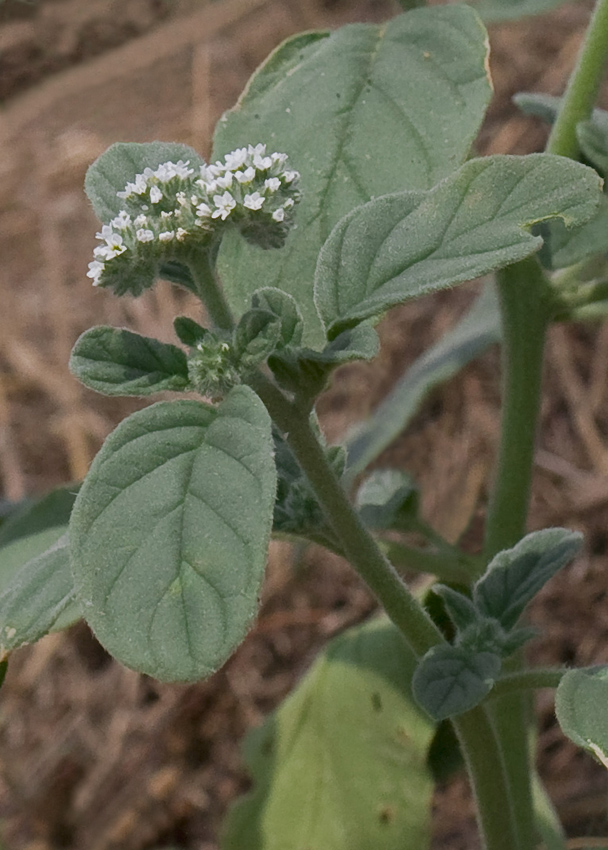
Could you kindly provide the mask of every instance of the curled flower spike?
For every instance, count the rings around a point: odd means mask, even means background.
[[[293,211],[300,197],[297,187],[299,172],[287,169],[287,155],[282,153],[267,154],[265,145],[259,144],[238,149],[226,155],[225,160],[194,168],[184,161],[162,163],[155,169],[147,168],[116,195],[124,202],[124,209],[97,233],[100,243],[95,249],[87,274],[95,285],[113,288],[117,294],[131,293],[136,296],[153,284],[158,262],[183,259],[191,249],[205,248],[218,239],[227,226],[237,227],[246,239],[264,248],[281,247],[293,222]]]

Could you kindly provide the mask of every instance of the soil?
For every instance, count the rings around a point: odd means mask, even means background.
[[[84,0],[6,0],[0,7],[0,256],[0,496],[15,500],[82,477],[105,436],[137,403],[108,401],[83,389],[67,374],[66,361],[77,334],[92,324],[107,323],[170,339],[172,317],[193,307],[187,297],[166,285],[128,304],[91,289],[83,273],[92,253],[96,223],[81,190],[88,164],[113,141],[161,138],[187,142],[206,153],[216,119],[237,97],[250,73],[277,43],[294,31],[355,21],[382,20],[398,11],[390,0]],[[374,611],[373,599],[345,563],[314,548],[300,556],[283,543],[272,548],[260,619],[235,656],[208,682],[189,686],[161,685],[114,663],[82,624],[15,654],[0,699],[0,817],[7,850],[143,850],[169,844],[192,850],[215,850],[219,822],[230,800],[247,786],[237,742],[287,694],[326,639]],[[585,554],[542,592],[531,617],[542,631],[530,654],[540,664],[588,664],[608,661],[606,558],[608,551],[608,328],[557,325],[551,333],[530,527],[563,525],[586,533]],[[451,540],[471,524],[470,545],[475,546],[495,450],[498,421],[498,353],[490,352],[429,398],[411,427],[380,459],[408,469],[422,485],[424,514]],[[495,97],[479,141],[482,153],[541,150],[546,132],[538,122],[518,115],[509,98],[518,89],[561,93],[589,15],[588,3],[567,4],[544,18],[491,28]],[[382,326],[382,353],[375,362],[341,369],[319,408],[328,438],[335,440],[384,397],[399,374],[467,308],[476,287],[472,285],[397,309]],[[539,767],[572,835],[605,835],[606,772],[564,740],[555,723],[550,695],[542,692],[536,703],[540,720]],[[474,850],[478,847],[470,795],[464,779],[458,777],[437,792],[434,850]]]

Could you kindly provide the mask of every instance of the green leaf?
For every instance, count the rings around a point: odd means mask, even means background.
[[[496,23],[502,21],[518,20],[525,17],[540,15],[550,11],[564,4],[565,0],[479,0],[472,5],[486,23]]]
[[[174,319],[174,329],[177,336],[182,343],[190,347],[195,347],[198,343],[203,341],[211,332],[206,329],[190,318],[185,316],[179,316]]]
[[[188,400],[154,404],[123,421],[102,446],[79,493],[70,522],[70,545],[76,589],[88,622],[105,648],[125,665],[165,681],[202,679],[221,666],[244,636],[256,612],[271,525],[276,482],[269,415],[257,396],[247,386],[238,386],[216,407]]]
[[[583,535],[561,528],[550,528],[528,534],[515,547],[498,553],[488,566],[486,573],[480,578],[474,587],[473,598],[480,612],[499,621],[507,631],[514,626],[527,605],[550,578],[560,569],[572,561],[582,547]]]
[[[252,309],[243,314],[235,330],[234,339],[234,353],[240,366],[246,369],[254,367],[261,363],[277,348],[281,335],[281,319],[272,312],[262,309]]]
[[[361,473],[403,432],[419,409],[422,402],[435,387],[449,379],[492,344],[500,340],[500,314],[495,289],[487,283],[482,292],[462,319],[435,344],[424,353],[397,382],[391,392],[367,420],[354,426],[347,436],[347,450],[348,466],[345,479],[350,483]]]
[[[459,631],[463,631],[478,621],[480,616],[475,606],[470,598],[446,585],[439,584],[435,584],[432,589],[434,593],[438,594],[442,599],[446,609],[454,625]]]
[[[356,496],[356,503],[362,520],[367,526],[377,529],[393,529],[407,527],[409,519],[416,518],[418,513],[418,488],[410,476],[406,473],[396,469],[380,469],[373,471],[369,477],[361,484]]]
[[[476,14],[463,5],[415,10],[381,25],[351,24],[332,33],[309,33],[292,38],[279,47],[253,77],[235,108],[224,116],[215,130],[214,157],[247,143],[265,142],[272,150],[288,152],[292,166],[301,173],[302,198],[294,227],[283,250],[267,252],[245,244],[235,233],[225,237],[220,254],[220,270],[228,299],[236,315],[248,308],[252,292],[262,280],[294,295],[305,322],[305,344],[316,349],[324,343],[311,288],[318,252],[335,224],[350,210],[373,197],[402,189],[429,188],[466,160],[491,96],[487,65],[487,36]]]
[[[63,629],[80,618],[80,610],[74,599],[74,585],[71,572],[66,532],[46,551],[24,564],[8,583],[4,584],[0,596],[0,658],[7,652],[36,641],[57,627],[60,618]]]
[[[180,348],[127,330],[104,326],[96,326],[83,333],[75,343],[69,363],[70,370],[86,386],[106,395],[115,396],[145,396],[168,390],[182,391],[189,388],[188,368],[186,355]]]
[[[573,670],[566,673],[557,688],[555,705],[557,718],[562,730],[575,744],[588,750],[606,767],[608,767],[608,704],[608,667],[602,666],[596,668]]]
[[[300,684],[262,728],[248,736],[245,747],[246,758],[254,780],[254,790],[231,810],[221,850],[424,850],[430,844],[430,810],[433,784],[425,759],[433,736],[434,726],[413,702],[409,683],[416,661],[396,627],[382,618],[354,628],[329,643]]]
[[[181,144],[155,141],[150,143],[116,143],[110,146],[88,169],[85,180],[85,191],[99,219],[103,222],[107,222],[118,214],[124,207],[122,199],[118,198],[116,193],[123,190],[128,182],[132,182],[138,173],[142,173],[147,166],[155,170],[161,163],[169,161],[177,162],[178,160],[189,161],[191,167],[196,168],[205,163],[192,147]]]
[[[479,704],[491,690],[496,679],[500,673],[501,661],[498,655],[488,652],[474,652],[461,646],[442,645],[432,649],[424,656],[415,672],[412,683],[414,696],[422,708],[435,720],[439,721],[465,712]]]
[[[163,279],[182,286],[196,295],[200,297],[200,293],[188,267],[179,261],[171,260],[165,260],[160,265],[158,269],[158,276]]]
[[[591,218],[599,203],[601,183],[596,171],[564,158],[546,154],[523,156],[494,156],[470,161],[429,192],[405,192],[379,198],[351,212],[335,227],[320,253],[315,278],[315,300],[330,339],[349,325],[377,316],[396,304],[485,274],[531,255],[541,247],[543,240],[528,233],[533,224],[554,217],[561,217],[568,226],[581,224]]]
[[[561,97],[549,95],[543,93],[523,92],[519,92],[514,95],[512,100],[524,114],[537,117],[549,124],[553,124],[556,118],[561,102]]]
[[[545,267],[554,270],[565,268],[583,261],[596,254],[602,254],[608,251],[608,196],[602,194],[596,215],[589,221],[581,227],[569,230],[560,221],[556,221],[542,227],[540,233],[545,241],[539,257]]]
[[[297,347],[301,344],[303,333],[303,321],[295,299],[281,290],[271,287],[265,287],[254,292],[252,298],[252,307],[270,312],[279,318],[281,322],[280,349],[288,346]]]
[[[576,134],[582,153],[598,170],[605,179],[608,174],[608,112],[601,110],[594,110],[593,114],[591,119],[577,124],[576,129]]]

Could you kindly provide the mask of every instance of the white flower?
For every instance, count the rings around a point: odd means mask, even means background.
[[[133,223],[137,228],[144,227],[147,223],[148,221],[146,216],[143,214],[141,214],[135,218]]]
[[[226,191],[223,195],[216,194],[213,198],[213,201],[216,207],[212,214],[212,218],[216,218],[221,217],[222,220],[225,220],[236,205],[236,201],[230,193]]]
[[[158,239],[162,242],[168,242],[173,240],[175,236],[175,233],[171,231],[164,231],[159,234]]]
[[[218,177],[216,181],[217,187],[223,189],[227,189],[231,188],[233,181],[233,176],[232,172],[228,171],[224,176]]]
[[[86,273],[88,277],[92,278],[93,281],[93,285],[98,285],[100,279],[103,272],[105,268],[105,264],[96,260],[89,262],[88,269],[90,270]]]
[[[163,197],[162,191],[156,186],[152,186],[150,189],[150,199],[153,204],[155,204],[161,201]]]
[[[271,157],[263,157],[257,154],[253,158],[253,164],[257,169],[262,170],[267,170],[273,165]]]
[[[165,220],[170,218],[174,215],[174,211],[161,211],[161,219],[165,219]]]
[[[288,209],[294,206],[295,202],[293,198],[288,198],[283,202],[283,207],[284,209]]]
[[[295,179],[299,177],[299,172],[295,171],[286,170],[283,174],[283,178],[286,183],[292,183]]]
[[[176,236],[177,240],[181,242],[182,241],[187,237],[188,233],[189,232],[185,229],[180,227],[177,229]]]
[[[162,182],[167,182],[173,178],[177,177],[184,180],[194,173],[194,169],[188,168],[189,162],[180,160],[176,164],[170,161],[160,164],[154,173],[154,176]]]
[[[249,145],[248,148],[248,153],[253,156],[257,155],[262,157],[266,151],[266,145],[260,143],[255,146]]]
[[[282,208],[278,208],[280,209],[275,210],[272,215],[273,220],[280,222],[284,221],[285,215],[284,209]]]
[[[154,234],[152,230],[146,229],[138,229],[136,233],[136,237],[138,241],[144,243],[149,242],[154,240]]]
[[[111,227],[121,230],[127,229],[131,223],[131,216],[124,210],[119,212],[118,216],[113,219],[110,223]]]
[[[250,166],[243,172],[237,171],[234,175],[239,184],[246,184],[250,183],[255,179],[256,173],[255,169]]]
[[[212,214],[212,210],[209,205],[205,203],[201,203],[196,209],[197,215],[201,217],[210,217]]]
[[[262,206],[265,200],[265,198],[258,192],[253,192],[255,193],[245,195],[243,203],[245,207],[254,210],[259,210]]]
[[[94,256],[98,257],[102,257],[107,260],[119,255],[128,249],[124,242],[123,237],[118,233],[114,232],[111,225],[104,225],[99,233],[96,234],[98,239],[102,239],[106,242],[106,246],[98,246],[94,251]]]
[[[264,188],[273,193],[277,191],[281,188],[281,183],[280,179],[276,177],[265,179],[264,184]]]
[[[247,148],[244,147],[227,154],[225,158],[226,167],[231,170],[236,170],[246,163],[248,153]]]

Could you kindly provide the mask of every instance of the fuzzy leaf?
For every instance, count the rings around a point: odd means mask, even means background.
[[[269,417],[259,398],[246,386],[238,386],[215,408],[193,400],[154,404],[124,420],[102,446],[79,493],[70,522],[70,546],[76,589],[87,620],[102,644],[125,665],[166,681],[202,679],[221,666],[244,636],[256,612],[271,527],[276,481]]]
[[[438,721],[464,713],[479,704],[490,691],[500,671],[501,661],[498,655],[488,652],[475,652],[460,646],[445,645],[433,648],[424,656],[415,672],[412,683],[414,695],[419,704],[434,719]]]
[[[296,302],[294,298],[281,290],[271,287],[266,287],[255,291],[252,297],[252,307],[271,312],[281,320],[280,349],[289,346],[296,347],[301,344],[303,332],[303,321]]]
[[[240,365],[246,368],[255,367],[263,361],[277,348],[281,335],[281,319],[272,312],[262,309],[251,309],[242,316],[235,331],[234,340],[234,352]]]
[[[608,666],[594,668],[573,670],[566,673],[558,686],[555,705],[557,718],[563,732],[577,745],[591,752],[608,769]]]
[[[417,517],[418,510],[418,490],[414,482],[408,474],[396,469],[379,469],[373,471],[369,477],[362,483],[357,493],[356,502],[361,518],[365,524],[372,528],[379,529],[394,529],[407,527],[408,519]]]
[[[381,25],[359,24],[343,27],[332,33],[307,33],[288,40],[274,52],[252,78],[236,106],[221,119],[215,133],[214,158],[248,142],[268,144],[270,150],[288,152],[292,166],[301,173],[302,198],[294,227],[281,251],[267,252],[245,244],[235,233],[225,237],[220,255],[221,274],[228,299],[236,315],[248,308],[251,294],[262,280],[294,295],[305,323],[305,345],[318,349],[323,343],[322,331],[313,302],[311,286],[318,252],[335,224],[350,210],[373,197],[400,189],[429,188],[466,160],[491,96],[487,64],[488,38],[476,14],[464,6],[417,9]]]
[[[116,143],[110,146],[88,169],[85,180],[85,191],[99,219],[103,222],[108,222],[124,208],[122,199],[118,198],[116,193],[123,190],[128,182],[132,182],[138,173],[142,173],[147,166],[154,169],[163,162],[180,160],[189,161],[191,167],[197,168],[204,162],[194,149],[183,144],[154,141],[150,143]]]
[[[506,630],[512,629],[528,604],[549,579],[560,569],[572,561],[581,548],[583,539],[581,534],[560,528],[551,528],[531,533],[522,539],[515,547],[498,553],[488,566],[486,573],[479,579],[474,588],[473,599],[480,612],[499,621]]]
[[[189,387],[187,359],[185,353],[178,347],[127,330],[105,326],[98,326],[85,331],[76,342],[72,351],[69,366],[73,374],[86,386],[106,395],[115,396],[145,396],[166,390],[183,391]]]
[[[446,585],[437,584],[432,587],[433,592],[439,595],[443,601],[446,609],[455,627],[460,631],[464,630],[477,622],[480,616],[474,604],[470,598]]]
[[[530,234],[529,229],[535,223],[554,217],[561,217],[567,225],[581,224],[592,217],[599,203],[601,182],[594,170],[564,158],[545,154],[525,156],[495,156],[470,161],[429,192],[405,192],[376,199],[351,212],[335,227],[320,254],[315,277],[315,300],[330,338],[362,320],[377,316],[398,303],[477,277],[531,255],[541,247],[543,240]]]
[[[244,750],[254,781],[254,790],[231,810],[221,850],[411,850],[424,850],[430,843],[430,808],[433,782],[425,760],[435,727],[417,707],[411,698],[410,679],[416,662],[398,630],[383,618],[355,627],[329,643],[302,681],[261,729],[249,734]]]

